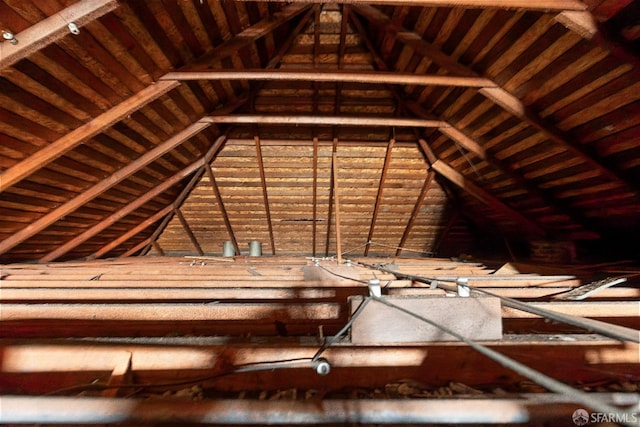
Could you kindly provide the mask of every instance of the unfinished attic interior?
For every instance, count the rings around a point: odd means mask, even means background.
[[[0,0],[0,424],[86,424],[468,425],[639,425],[640,411],[640,0],[351,0],[347,1],[117,0]]]

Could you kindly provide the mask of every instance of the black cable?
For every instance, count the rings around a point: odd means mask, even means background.
[[[320,348],[312,358],[312,362],[317,361],[323,352],[332,345],[348,330],[370,301],[369,296],[361,301],[354,313],[352,314],[351,318],[339,332],[330,339],[326,341],[324,345]]]
[[[601,334],[601,335],[623,341],[628,341],[640,343],[640,333],[635,330],[594,320],[569,315],[533,306],[515,299],[498,295],[486,290],[465,284],[464,286],[475,292],[481,293],[487,295],[500,299],[506,306],[522,311],[538,315],[545,318],[578,327]],[[424,283],[430,285],[435,282],[439,288],[449,291],[456,291],[456,289],[441,285],[440,282],[457,283],[456,279],[441,279],[434,277],[427,277],[401,273],[392,270],[379,265],[374,265],[358,262],[357,263],[368,268],[375,269],[395,275],[398,279],[404,279]]]
[[[304,362],[308,362],[310,367],[319,359],[321,355],[343,335],[348,330],[371,299],[366,298],[360,304],[351,317],[351,318],[337,334],[326,341],[311,358],[300,358],[258,362],[238,365],[234,365],[233,369],[228,371],[176,382],[136,384],[135,383],[114,385],[100,384],[86,384],[55,390],[44,395],[56,395],[56,394],[90,390],[104,390],[116,388],[137,388],[142,389],[151,388],[172,387],[195,384],[201,382],[213,380],[230,375],[247,372],[253,372],[297,367],[297,362],[304,367]],[[322,266],[318,266],[322,269],[338,277],[366,284],[369,282],[344,276],[327,269]]]
[[[363,280],[350,277],[339,274],[328,269],[323,266],[318,264],[317,267],[318,267],[327,272],[337,277],[342,278],[348,280],[354,281],[359,283],[368,284],[368,281]]]
[[[593,398],[586,393],[571,387],[504,355],[490,348],[480,344],[464,336],[459,334],[448,328],[422,316],[404,308],[396,305],[387,300],[380,297],[372,296],[370,298],[374,300],[424,322],[465,343],[480,353],[523,376],[550,390],[570,397],[594,410],[604,413],[619,415],[621,417],[615,419],[635,419],[631,414]],[[635,423],[627,423],[627,425],[635,426]]]

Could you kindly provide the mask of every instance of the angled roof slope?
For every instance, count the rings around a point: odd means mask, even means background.
[[[262,240],[265,253],[297,255],[336,253],[336,212],[340,217],[341,249],[383,255],[399,253],[398,247],[433,253],[447,248],[454,253],[483,245],[479,237],[491,234],[513,240],[545,238],[582,241],[640,235],[640,86],[637,50],[638,2],[551,0],[543,2],[499,1],[393,1],[336,3],[285,2],[61,0],[50,2],[0,1],[0,87],[0,258],[1,262],[127,255],[150,253],[220,253],[223,241],[232,240],[242,253],[248,240]],[[76,35],[69,31],[69,22],[80,28]]]

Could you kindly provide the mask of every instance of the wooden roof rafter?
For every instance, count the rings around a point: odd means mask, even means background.
[[[429,163],[431,168],[437,173],[462,190],[479,201],[506,216],[524,227],[524,232],[533,236],[541,237],[547,234],[545,230],[536,223],[511,207],[466,177],[455,169],[445,161],[437,157],[423,138],[419,138],[418,143]]]
[[[495,83],[495,87],[486,87],[478,90],[481,94],[508,112],[543,134],[550,140],[572,153],[610,179],[627,187],[637,193],[639,189],[638,185],[630,181],[598,160],[585,149],[569,141],[567,137],[558,130],[548,124],[532,110],[516,97]],[[374,7],[362,4],[352,5],[355,12],[366,19],[370,24],[386,33],[391,34],[400,42],[410,47],[416,52],[429,58],[441,67],[458,76],[477,77],[482,77],[470,68],[454,59],[424,39],[418,34],[407,29],[395,23],[384,13]]]
[[[259,39],[271,33],[276,29],[286,23],[312,8],[310,4],[292,4],[284,7],[279,11],[240,32],[234,37],[203,56],[193,63],[182,67],[181,71],[203,71],[212,68],[212,62],[234,55],[239,50],[254,43]]]
[[[488,154],[481,144],[459,129],[452,123],[441,117],[435,117],[426,111],[418,104],[403,97],[395,87],[390,87],[391,92],[402,108],[411,112],[417,116],[426,119],[443,119],[447,125],[436,129],[441,133],[446,136],[469,152],[474,154],[514,180],[519,185],[524,188],[530,193],[539,197],[550,206],[576,220],[581,225],[592,231],[598,229],[588,219],[571,208],[527,181],[519,172],[505,163]],[[352,16],[353,25],[357,28],[361,38],[374,58],[379,70],[388,72],[389,68],[369,39],[358,17]]]
[[[146,244],[132,252],[134,253],[143,248],[152,246],[160,234],[166,224],[171,217],[176,207],[180,207],[190,192],[200,179],[205,170],[204,166],[210,164],[226,141],[228,135],[224,134],[217,138],[205,155],[188,167],[178,174],[180,174],[194,167],[195,173],[189,182],[174,201],[121,236],[104,246],[99,250],[92,254],[91,258],[98,258],[119,246],[158,221],[164,218],[163,222],[153,234],[149,238],[145,240]],[[149,248],[145,248],[141,253],[146,253]],[[133,203],[139,203],[138,201]]]
[[[97,251],[90,255],[87,259],[95,259],[99,258],[113,250],[152,225],[163,218],[174,212],[173,203],[172,205],[167,206],[146,219],[134,227],[130,229],[125,233],[102,247]],[[133,253],[145,246],[152,243],[153,239],[150,237],[127,251],[123,256],[130,256],[125,254],[129,253]]]
[[[547,191],[539,188],[530,181],[526,179],[522,174],[508,163],[500,160],[494,156],[489,155],[479,142],[472,138],[449,122],[449,127],[438,128],[439,132],[458,144],[463,148],[487,163],[502,173],[509,177],[522,188],[532,195],[539,198],[544,201],[546,205],[567,216],[587,230],[590,238],[596,237],[599,227],[589,219],[565,203],[560,199],[554,197]],[[423,111],[421,107],[415,103],[410,101],[405,101],[404,105],[418,116],[431,117],[427,112]]]
[[[0,70],[7,68],[43,48],[70,34],[69,24],[73,23],[78,28],[120,7],[117,0],[81,0],[54,14],[12,36],[18,42],[14,44],[6,42],[0,43]]]
[[[419,136],[419,132],[414,128],[419,145],[430,168],[429,172],[405,230],[397,249],[396,255],[399,256],[416,218],[427,191],[428,191],[435,176],[429,179],[432,174],[436,172],[448,182],[458,186],[465,180],[460,174],[448,165],[441,167],[439,172],[433,165],[439,162],[443,163],[433,152],[424,139]],[[507,215],[513,218],[517,218],[517,222],[524,223],[537,234],[544,234],[543,230],[536,224],[534,224],[485,190],[472,183],[474,197],[486,203],[491,200],[490,206],[497,207],[502,211],[507,212]],[[474,140],[466,135],[452,124],[443,120],[446,125],[438,128],[439,131],[457,141],[468,150],[485,159],[487,158],[486,151]],[[356,16],[352,16],[352,21],[373,57],[378,68],[383,71],[388,71],[389,67],[374,47],[367,35],[361,22]],[[402,96],[396,88],[390,87],[391,92],[402,110],[407,110],[415,113],[416,107]],[[434,119],[433,115],[427,114],[418,108],[418,117],[429,119]],[[465,190],[463,184],[461,189]]]
[[[198,121],[177,133],[163,143],[142,155],[127,165],[72,199],[38,219],[21,230],[0,242],[0,254],[4,253],[53,224],[61,218],[76,210],[109,189],[145,167],[208,127],[211,124]]]
[[[149,86],[83,125],[73,130],[0,174],[0,193],[66,153],[84,142],[100,133],[139,109],[179,86],[179,82],[162,81]]]
[[[178,172],[137,199],[123,207],[116,212],[85,231],[40,259],[39,262],[43,263],[54,261],[93,236],[101,232],[111,225],[132,212],[141,207],[146,203],[166,191],[179,182],[202,167],[205,163],[205,159],[202,158]]]

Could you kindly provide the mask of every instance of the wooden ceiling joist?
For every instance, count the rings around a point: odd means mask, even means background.
[[[209,123],[201,122],[195,122],[166,141],[147,152],[129,164],[62,205],[48,213],[11,236],[0,242],[0,254],[4,253],[53,224],[61,218],[82,206],[135,173],[158,159],[170,151],[183,143],[209,126]]]
[[[567,136],[563,135],[559,130],[548,124],[531,109],[525,105],[521,100],[501,87],[496,82],[495,87],[479,89],[479,92],[493,102],[545,135],[549,139],[575,155],[608,178],[625,185],[638,193],[639,186],[630,181],[617,172],[606,166],[583,148],[568,140]],[[393,37],[400,42],[410,47],[417,53],[433,61],[448,71],[460,76],[475,77],[482,77],[470,68],[462,64],[446,54],[440,49],[424,39],[418,34],[407,29],[396,23],[388,16],[377,8],[363,4],[352,5],[353,10],[366,19],[370,24]]]
[[[301,115],[296,116],[288,115],[217,115],[204,117],[201,122],[205,123],[230,124],[293,125],[322,125],[345,126],[387,126],[410,127],[448,127],[447,123],[440,120],[430,120],[395,117],[377,117],[323,116]]]
[[[563,11],[568,10],[579,11],[583,11],[587,10],[587,6],[584,2],[577,0],[542,0],[533,2],[524,0],[337,0],[336,3],[355,4],[368,4],[394,6],[446,7],[477,8],[513,9],[551,11]],[[294,3],[326,3],[328,0],[260,0],[263,1],[286,1]]]
[[[200,80],[251,80],[284,81],[335,82],[346,83],[344,82],[385,84],[446,86],[463,87],[497,87],[495,82],[481,77],[466,77],[404,73],[356,71],[357,70],[327,71],[323,70],[322,72],[300,69],[265,69],[255,70],[250,69],[236,70],[186,71],[169,72],[159,80],[175,80],[179,81]]]
[[[5,190],[89,139],[97,135],[109,127],[178,86],[179,82],[162,81],[148,87],[85,124],[73,130],[57,140],[47,145],[33,154],[0,174],[0,192]]]
[[[0,70],[8,67],[64,37],[71,34],[69,26],[72,22],[78,28],[116,9],[119,5],[117,0],[80,0],[57,13],[48,17],[13,36],[18,43],[0,42]]]

